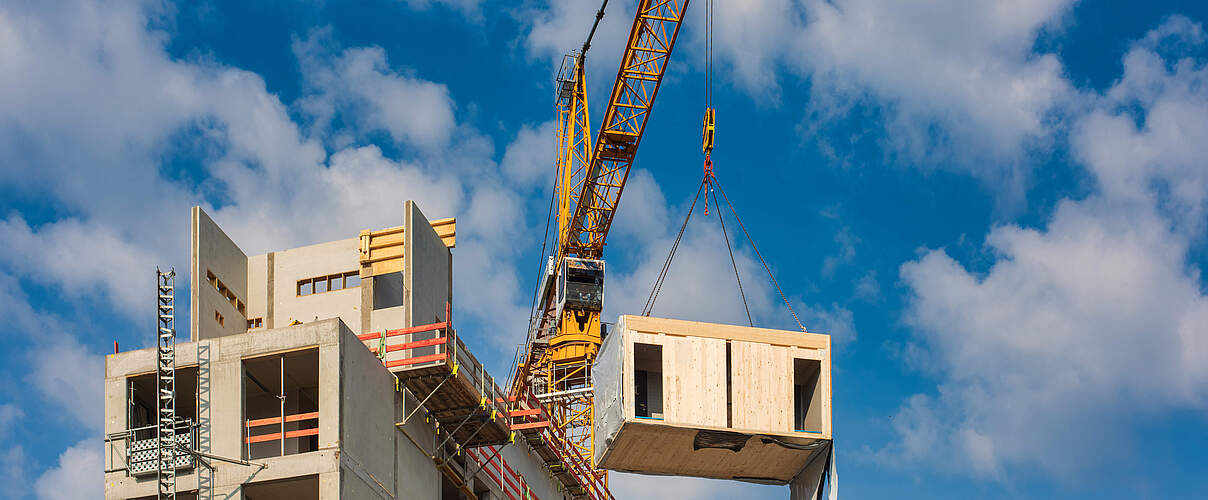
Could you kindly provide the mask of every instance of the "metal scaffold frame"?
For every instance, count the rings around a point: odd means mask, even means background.
[[[157,433],[158,468],[158,498],[176,500],[176,455],[175,376],[176,363],[175,352],[176,337],[174,304],[175,292],[175,271],[163,272],[157,266],[157,337],[158,351],[157,373],[158,420]]]

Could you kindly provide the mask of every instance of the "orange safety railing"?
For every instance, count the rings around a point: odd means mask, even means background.
[[[257,419],[250,419],[245,421],[245,428],[247,432],[245,436],[245,443],[249,445],[256,443],[281,440],[285,439],[309,436],[317,436],[319,432],[318,427],[288,431],[281,432],[251,435],[251,429],[271,425],[283,425],[283,423],[297,422],[313,420],[317,422],[320,412],[311,412],[277,417],[273,417]]]

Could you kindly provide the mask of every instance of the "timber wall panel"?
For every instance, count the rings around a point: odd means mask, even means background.
[[[793,367],[787,350],[766,344],[740,341],[731,341],[733,408],[733,427],[765,430],[775,432],[793,432]]]

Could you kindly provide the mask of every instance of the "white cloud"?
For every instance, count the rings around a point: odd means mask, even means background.
[[[855,282],[854,293],[855,297],[866,301],[873,302],[879,300],[881,291],[879,282],[877,278],[877,272],[874,270],[867,273]]]
[[[17,420],[24,416],[24,412],[18,407],[12,404],[0,404],[0,437],[6,436],[10,426]]]
[[[39,477],[34,486],[38,500],[75,500],[85,498],[102,498],[104,485],[102,448],[99,438],[91,438],[80,442],[64,451],[59,457],[58,465],[48,470]]]
[[[824,333],[831,336],[834,344],[847,343],[854,341],[857,337],[853,313],[848,309],[833,302],[829,306],[804,304],[799,303],[796,308],[800,321],[806,326],[808,331],[812,333]]]
[[[59,333],[54,349],[36,348],[29,350],[31,371],[24,380],[36,389],[43,398],[56,405],[59,410],[74,419],[70,424],[99,433],[103,426],[103,396],[104,364],[102,356],[85,348],[73,337]]]
[[[939,381],[936,396],[917,395],[904,405],[894,422],[899,437],[879,453],[887,462],[928,460],[944,467],[1002,479],[1019,470],[1033,470],[1063,478],[1107,466],[1117,470],[1131,449],[1144,445],[1128,432],[1173,409],[1202,409],[1208,406],[1208,370],[1201,361],[1208,353],[1208,306],[1199,269],[1187,259],[1192,243],[1203,238],[1203,224],[1189,220],[1188,214],[1201,214],[1208,191],[1208,178],[1194,159],[1208,155],[1208,70],[1189,60],[1164,60],[1155,50],[1154,36],[1204,43],[1198,27],[1175,17],[1137,45],[1125,57],[1125,75],[1074,128],[1072,149],[1097,182],[1098,189],[1085,199],[1063,201],[1041,230],[1008,225],[993,228],[985,243],[996,259],[984,273],[968,270],[942,250],[933,250],[901,267],[901,277],[912,293],[907,316]]]
[[[505,176],[514,182],[527,186],[548,186],[552,184],[554,176],[554,168],[557,158],[555,131],[555,122],[551,121],[535,126],[523,125],[515,138],[508,146],[501,162],[501,168]]]
[[[143,310],[155,298],[147,265],[155,262],[155,257],[143,249],[134,246],[110,228],[99,224],[86,224],[74,218],[41,226],[35,231],[18,215],[10,215],[8,219],[0,220],[0,239],[6,242],[6,250],[0,253],[0,262],[31,280],[44,285],[54,286],[67,298],[78,299],[102,292],[112,294],[111,298],[123,311],[133,314]],[[141,276],[147,287],[132,286]],[[87,253],[87,258],[79,258],[81,253]]]
[[[330,29],[313,30],[306,39],[294,41],[293,50],[301,65],[305,83],[314,94],[301,99],[300,107],[314,116],[316,133],[327,133],[336,114],[344,114],[344,126],[364,131],[386,130],[396,143],[430,149],[446,147],[456,127],[454,113],[455,105],[446,86],[396,72],[389,65],[385,51],[379,47],[361,47],[338,50],[331,38]]]
[[[1037,38],[1046,31],[1059,30],[1074,0],[1031,0],[1007,5],[993,0],[917,2],[886,0],[758,0],[717,5],[714,54],[718,77],[730,81],[762,104],[780,104],[780,85],[808,85],[810,100],[804,108],[803,131],[810,140],[820,140],[825,150],[844,152],[852,148],[847,137],[828,139],[822,128],[849,117],[856,107],[869,106],[881,115],[868,126],[887,132],[879,144],[887,155],[904,163],[950,168],[971,173],[1018,195],[1027,182],[1026,152],[1051,145],[1062,113],[1079,106],[1080,97],[1065,78],[1063,66],[1054,54],[1034,53]],[[591,2],[554,2],[523,17],[531,27],[524,44],[530,56],[552,59],[577,46],[591,21]],[[677,58],[684,67],[702,68],[704,6],[692,6],[677,51],[689,56]],[[593,52],[598,65],[603,50],[607,69],[614,68],[632,12],[612,12],[606,17],[605,36]],[[782,70],[798,77],[794,82],[778,76]]]
[[[23,446],[17,445],[0,451],[0,479],[5,486],[0,492],[0,498],[10,498],[14,499],[25,498],[29,495],[29,484],[27,472],[30,468],[31,459],[26,454]]]
[[[811,78],[811,108],[817,117],[837,120],[868,97],[884,114],[884,127],[888,135],[883,148],[911,163],[946,164],[1018,189],[1023,182],[1020,161],[1029,143],[1049,141],[1053,128],[1049,115],[1073,94],[1056,55],[1033,53],[1034,43],[1041,31],[1055,27],[1073,2],[1069,0],[1037,0],[1008,6],[994,1],[897,2],[890,0],[844,0],[836,2],[804,1],[806,23],[793,44],[790,65]]]
[[[431,8],[435,5],[441,5],[460,12],[472,21],[478,22],[482,20],[481,0],[403,0],[410,8],[418,10],[426,10]]]
[[[848,226],[843,226],[840,230],[836,232],[833,238],[837,246],[836,253],[824,258],[821,270],[822,275],[827,278],[832,277],[837,269],[841,266],[854,262],[856,252],[854,247],[859,243],[860,239],[853,234]]]

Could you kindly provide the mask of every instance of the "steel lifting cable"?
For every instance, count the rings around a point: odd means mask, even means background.
[[[666,259],[643,309],[643,316],[649,316],[668,273],[671,263],[684,234],[686,228],[693,212],[695,205],[699,198],[701,191],[707,183],[709,178],[707,176],[703,178],[690,206],[688,212]]]
[[[715,192],[710,184],[709,192],[705,195],[712,194],[715,206],[718,207],[717,211],[718,219],[721,225],[723,235],[732,265],[740,294],[748,320],[749,325],[753,327],[753,321],[743,287],[731,245],[728,236],[724,221],[724,217],[720,208]],[[712,182],[716,181],[711,172],[708,177],[712,178]]]
[[[777,290],[802,332],[807,332],[801,321],[785,295],[774,275],[761,254],[737,213],[733,205],[728,198],[724,190],[717,181],[714,176],[712,184],[716,186],[717,190],[721,192],[723,198],[726,202],[748,241],[751,245],[761,263]]]

